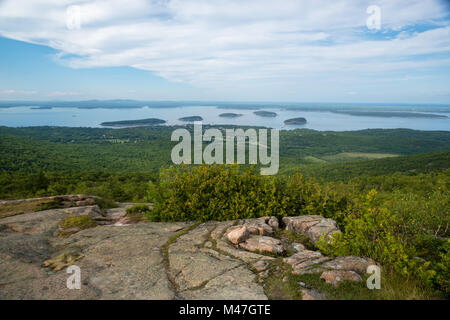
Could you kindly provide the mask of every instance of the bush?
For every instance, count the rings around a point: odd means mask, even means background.
[[[376,191],[372,190],[366,196],[366,200],[354,204],[351,211],[346,214],[343,220],[344,228],[342,234],[337,234],[331,242],[321,238],[318,245],[320,250],[326,254],[337,256],[353,255],[370,257],[384,266],[386,272],[393,272],[402,276],[406,279],[412,277],[421,280],[423,284],[436,285],[437,281],[442,283],[443,274],[448,271],[436,269],[431,262],[418,257],[420,240],[408,238],[405,234],[405,222],[401,216],[392,212],[383,206],[382,200],[378,197]],[[447,257],[444,252],[438,261],[444,261]],[[445,284],[437,284],[442,288]]]
[[[319,242],[319,248],[326,253],[338,256],[350,255],[363,256],[367,256],[372,258],[381,264],[393,266],[396,270],[402,273],[407,272],[408,258],[407,250],[403,244],[398,233],[399,220],[397,216],[391,214],[386,208],[380,207],[376,198],[377,192],[373,190],[367,194],[366,201],[361,204],[358,208],[353,208],[352,212],[348,212],[343,219],[344,229],[342,234],[337,234],[331,244],[323,240]]]
[[[279,217],[309,214],[318,214],[327,217],[333,217],[338,216],[337,212],[343,212],[351,202],[348,192],[343,192],[343,185],[334,185],[324,188],[312,179],[305,179],[299,172],[290,177],[280,178],[260,175],[258,170],[254,167],[240,167],[236,165],[221,165],[209,166],[203,165],[189,168],[183,167],[166,169],[161,172],[159,185],[157,187],[150,181],[147,201],[154,202],[153,214],[162,221],[198,221],[219,220],[217,221],[253,218],[265,216],[274,216]]]
[[[102,209],[106,209],[117,208],[118,206],[119,205],[115,202],[111,200],[102,198],[95,198],[95,203]]]
[[[279,217],[286,216],[292,208],[292,201],[285,193],[284,183],[274,178],[260,175],[258,171],[253,167],[242,168],[236,165],[217,165],[209,166],[204,165],[189,168],[183,167],[166,169],[161,172],[159,185],[157,187],[150,182],[148,200],[154,202],[153,214],[161,221],[199,221],[218,220],[218,221],[260,217],[274,215]],[[301,207],[301,202],[296,204]]]

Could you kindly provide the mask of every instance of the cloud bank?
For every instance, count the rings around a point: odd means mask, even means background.
[[[198,87],[234,91],[237,87],[258,91],[269,87],[282,88],[288,93],[307,88],[319,92],[321,87],[338,82],[347,87],[342,90],[342,95],[358,96],[360,83],[388,82],[395,78],[404,79],[414,69],[414,77],[427,76],[428,69],[450,67],[450,27],[448,19],[449,8],[445,1],[429,0],[328,1],[317,0],[127,0],[63,1],[59,0],[2,0],[0,4],[0,36],[51,47],[59,51],[54,60],[73,68],[126,66],[149,71],[170,81],[188,83]],[[378,5],[381,10],[381,30],[369,30],[366,25],[368,15],[366,11],[369,5]],[[80,28],[68,28],[68,19],[72,18],[69,6],[79,8]]]

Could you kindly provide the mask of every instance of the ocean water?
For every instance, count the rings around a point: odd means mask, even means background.
[[[310,111],[290,110],[275,108],[264,108],[263,110],[277,112],[277,117],[273,118],[260,117],[252,113],[256,110],[240,109],[224,109],[213,106],[188,106],[165,108],[144,107],[140,108],[98,108],[92,109],[70,108],[34,109],[28,106],[22,107],[0,108],[0,125],[14,127],[37,126],[100,127],[100,123],[108,121],[131,120],[150,118],[159,118],[167,121],[167,125],[175,125],[186,124],[178,118],[189,116],[202,116],[204,124],[211,124],[216,125],[225,124],[241,126],[262,126],[279,129],[287,130],[299,128],[306,128],[324,131],[348,131],[372,128],[405,128],[419,130],[450,130],[450,118],[443,119],[427,118],[388,117],[356,116],[320,111]],[[297,117],[303,117],[307,119],[307,125],[284,125],[284,120]],[[223,118],[218,116],[222,113],[236,113],[243,115],[237,118]],[[429,112],[431,113],[445,115],[450,117],[450,113]]]

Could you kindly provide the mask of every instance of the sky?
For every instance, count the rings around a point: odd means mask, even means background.
[[[450,1],[446,0],[210,0],[32,0],[0,0],[0,100],[74,100],[97,99],[253,101],[401,103],[435,103],[450,104]]]

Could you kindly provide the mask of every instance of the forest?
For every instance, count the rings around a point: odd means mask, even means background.
[[[330,244],[322,243],[320,250],[329,255],[357,255],[370,257],[381,263],[388,273],[388,284],[398,291],[409,290],[403,297],[424,298],[449,298],[449,279],[450,247],[448,226],[450,218],[450,180],[448,168],[450,161],[450,131],[418,131],[402,129],[384,130],[380,129],[345,132],[325,132],[303,129],[280,132],[280,172],[275,176],[260,176],[256,167],[247,165],[241,166],[173,166],[170,159],[171,148],[177,143],[169,140],[174,127],[161,126],[117,129],[97,128],[35,127],[18,128],[0,127],[0,200],[74,193],[90,194],[117,201],[154,202],[154,209],[147,218],[154,221],[205,220],[221,220],[274,215],[280,217],[291,215],[316,214],[335,219],[345,233]],[[183,128],[193,129],[189,124]]]

